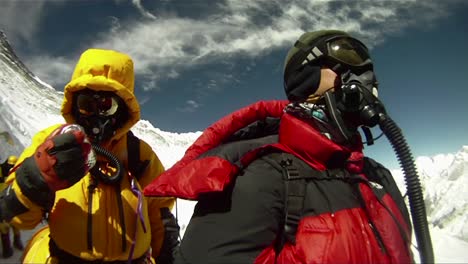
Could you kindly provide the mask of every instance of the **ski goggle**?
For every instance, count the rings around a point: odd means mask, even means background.
[[[117,111],[119,107],[119,103],[117,98],[114,94],[96,93],[80,93],[76,98],[76,105],[78,110],[80,114],[88,116],[95,115],[105,116],[109,116],[114,115]]]
[[[324,59],[325,62],[331,62],[335,64],[342,64],[342,65],[354,68],[364,67],[372,64],[367,47],[360,41],[349,36],[343,35],[335,35],[330,37],[326,37],[318,40],[314,46],[307,46],[300,42],[296,42],[296,47],[309,53],[301,64],[311,63],[318,59]]]

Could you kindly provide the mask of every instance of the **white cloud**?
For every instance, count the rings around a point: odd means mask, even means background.
[[[151,97],[147,96],[143,96],[142,98],[138,100],[141,107],[142,106],[144,105],[151,100]]]
[[[177,78],[185,69],[196,67],[201,64],[232,60],[240,56],[261,56],[275,49],[282,48],[287,49],[303,32],[326,28],[333,28],[345,30],[362,38],[367,45],[372,46],[384,41],[386,37],[403,31],[410,26],[419,25],[423,29],[436,22],[439,17],[446,15],[449,9],[460,1],[421,1],[411,0],[389,1],[358,1],[262,0],[251,1],[237,0],[228,0],[222,5],[216,5],[218,12],[194,19],[172,15],[155,15],[148,12],[139,0],[131,0],[143,15],[154,19],[137,20],[120,24],[116,18],[111,18],[111,26],[108,32],[101,32],[89,46],[114,49],[130,54],[134,59],[136,72],[142,76],[151,76],[151,80],[144,85],[144,90],[161,89],[156,85],[161,78]],[[38,74],[42,72],[56,72],[56,63],[31,66],[31,70],[39,75],[42,79],[52,80]],[[38,13],[42,10],[40,4],[36,4],[36,14],[28,24],[37,24]],[[24,29],[23,35],[30,35],[34,32],[31,25],[30,30]],[[17,16],[15,23],[22,25],[18,20],[21,16]],[[50,65],[51,69],[45,69]]]
[[[173,79],[177,78],[177,76],[178,78],[180,74],[173,69],[167,73],[167,77]]]
[[[145,76],[142,87],[143,90],[146,91],[152,90],[155,91],[159,91],[162,89],[158,86],[157,82],[160,77],[157,75],[148,75],[150,76]]]
[[[28,42],[32,40],[38,28],[39,22],[44,8],[45,0],[37,0],[33,1],[2,1],[0,11],[0,29],[5,32],[7,36],[12,43],[24,42]]]
[[[67,83],[71,78],[76,61],[76,58],[73,59],[64,57],[53,57],[46,55],[42,55],[35,57],[27,58],[23,61],[27,62],[28,67],[31,71],[43,81],[49,84],[52,84],[56,89],[63,90],[63,87],[55,87],[58,85],[63,85]]]
[[[186,104],[182,107],[177,107],[176,110],[180,112],[194,112],[202,105],[197,102],[193,100],[188,100],[184,103]]]
[[[156,73],[163,78],[171,76],[163,73],[168,71],[175,72],[201,64],[243,56],[260,56],[276,48],[284,48],[292,44],[297,37],[305,31],[327,28],[336,28],[345,30],[362,37],[370,47],[381,42],[389,35],[402,31],[410,25],[416,24],[420,21],[430,22],[445,14],[448,4],[441,2],[406,0],[408,1],[316,1],[312,2],[308,0],[286,1],[261,0],[255,1],[230,0],[222,7],[223,13],[208,16],[203,20],[196,20],[178,17],[160,17],[155,20],[132,24],[114,34],[106,36],[97,41],[96,46],[110,47],[127,52],[135,59],[137,72],[146,73]],[[419,16],[413,16],[416,11]]]
[[[132,0],[132,2],[144,17],[152,19],[156,19],[156,16],[155,16],[144,8],[141,2],[141,0]]]
[[[110,26],[110,30],[109,28],[110,33],[112,33],[117,34],[119,29],[121,28],[121,26],[120,22],[118,18],[114,16],[110,16],[109,18],[108,16]]]

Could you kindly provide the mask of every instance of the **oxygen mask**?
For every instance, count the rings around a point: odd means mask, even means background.
[[[77,93],[74,99],[75,115],[78,123],[83,126],[87,134],[94,143],[99,143],[109,139],[115,134],[116,130],[123,122],[122,115],[126,113],[125,105],[120,98],[112,92],[102,91],[94,91],[87,89]]]

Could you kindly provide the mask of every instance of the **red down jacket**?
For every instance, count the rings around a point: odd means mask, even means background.
[[[313,125],[284,112],[286,101],[261,101],[228,115],[205,130],[198,140],[189,148],[182,159],[145,188],[144,193],[149,196],[174,196],[198,201],[176,257],[176,263],[409,263],[413,262],[410,250],[411,231],[408,213],[401,195],[389,171],[374,161],[363,156],[360,138],[352,149],[339,146],[321,134]],[[293,239],[284,239],[284,231],[287,197],[293,190],[286,190],[283,170],[278,161],[278,155],[286,155],[301,174],[327,175],[308,179],[305,183],[306,189],[301,216],[297,223],[297,230]]]

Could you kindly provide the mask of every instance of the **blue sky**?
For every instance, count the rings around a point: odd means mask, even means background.
[[[379,94],[390,115],[401,128],[415,156],[454,152],[468,144],[468,86],[468,37],[466,33],[468,2],[463,0],[427,1],[404,0],[396,1],[361,1],[259,0],[255,1],[235,0],[216,1],[188,0],[130,0],[86,1],[3,0],[0,12],[0,29],[4,31],[21,60],[40,78],[60,91],[69,78],[80,53],[88,48],[108,48],[125,52],[133,57],[137,74],[136,93],[142,108],[142,118],[150,121],[155,127],[172,132],[200,131],[230,112],[258,100],[284,99],[282,80],[283,61],[288,49],[303,32],[326,28],[342,29],[362,39],[370,48],[380,86]],[[366,148],[365,153],[393,167],[397,164],[391,147],[385,139],[381,139],[373,146]]]

